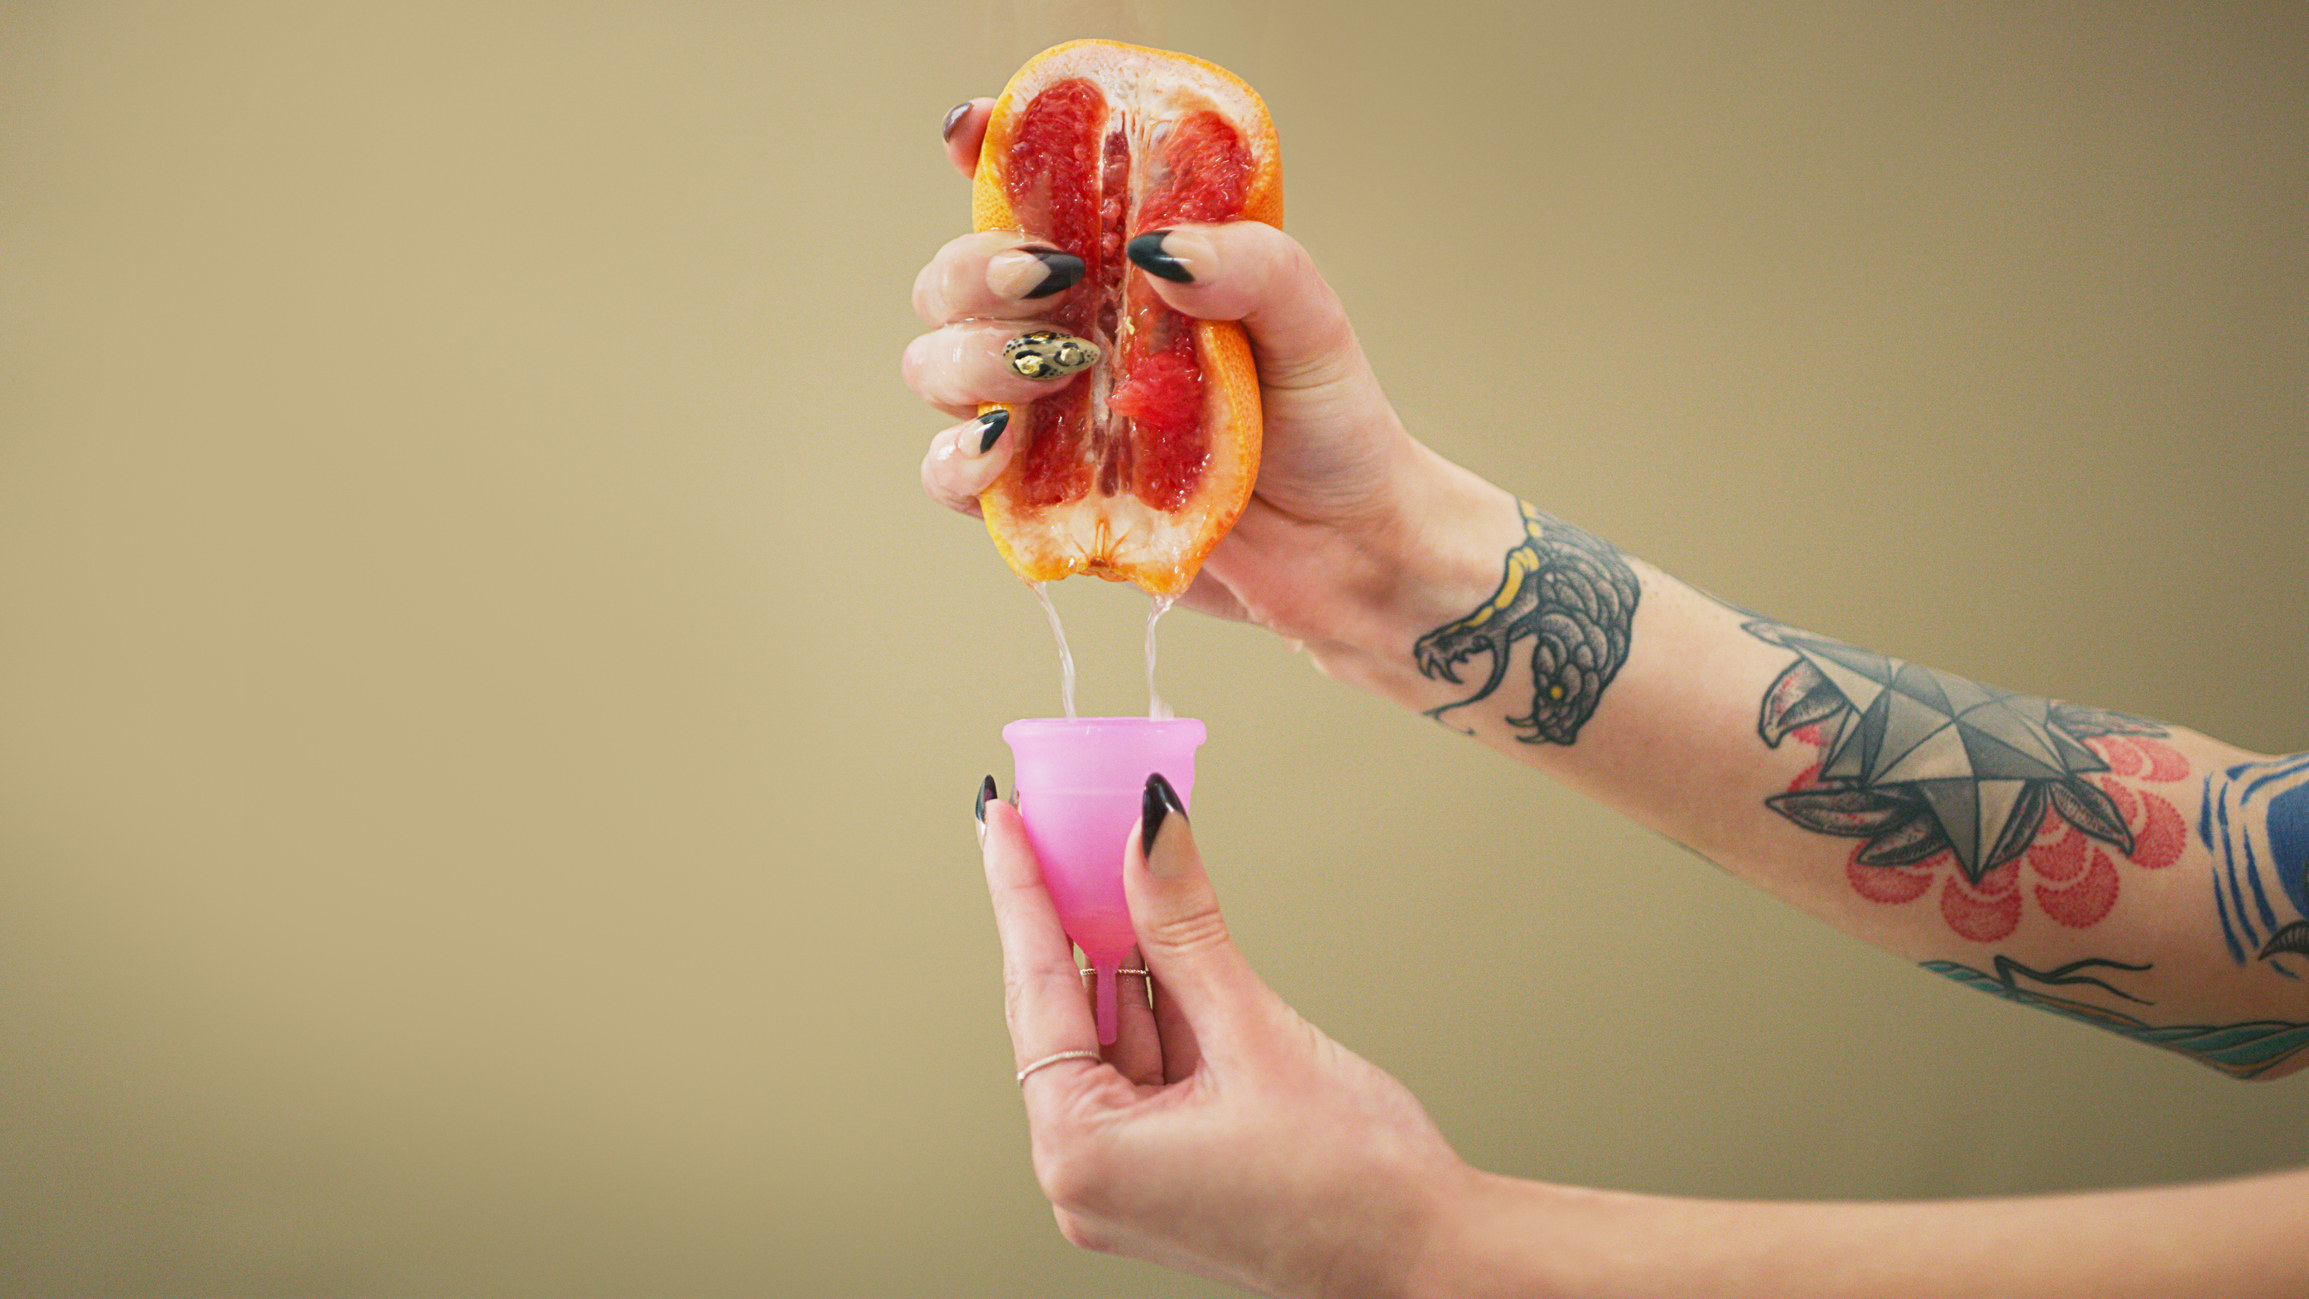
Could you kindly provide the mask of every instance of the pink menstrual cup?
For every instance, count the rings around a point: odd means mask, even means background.
[[[1124,893],[1123,862],[1129,837],[1138,820],[1148,776],[1159,771],[1185,802],[1192,796],[1195,750],[1207,737],[1204,723],[1196,719],[1085,718],[1015,720],[1002,733],[1013,752],[1017,806],[1065,932],[1082,951],[1096,974],[1096,1017],[1101,1044],[1116,1040],[1116,972],[1136,940]]]

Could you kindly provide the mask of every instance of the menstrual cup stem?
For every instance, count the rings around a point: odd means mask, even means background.
[[[1095,985],[1095,1015],[1099,1042],[1103,1045],[1112,1045],[1118,1038],[1118,1016],[1117,965],[1103,964],[1094,965]]]

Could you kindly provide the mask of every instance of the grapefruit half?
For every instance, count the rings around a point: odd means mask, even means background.
[[[1019,230],[1083,259],[1086,274],[1049,314],[1051,324],[1099,344],[1100,364],[1050,395],[1011,408],[1014,459],[979,501],[997,548],[1023,580],[1044,582],[1085,572],[1168,596],[1182,591],[1246,504],[1257,476],[1260,435],[1259,387],[1248,339],[1236,323],[1192,320],[1167,307],[1123,251],[1130,238],[1181,223],[1253,220],[1280,225],[1282,200],[1277,138],[1263,102],[1249,86],[1225,70],[1190,56],[1100,40],[1065,43],[1034,57],[1014,76],[993,108],[974,182],[974,228]]]

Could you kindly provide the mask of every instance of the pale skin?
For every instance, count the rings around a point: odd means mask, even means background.
[[[1463,659],[1455,682],[1421,666],[1422,643],[1485,609],[1502,587],[1502,559],[1533,535],[1514,497],[1434,455],[1394,417],[1337,301],[1296,242],[1264,225],[1186,226],[1164,243],[1194,279],[1156,287],[1186,315],[1243,321],[1259,359],[1266,411],[1265,457],[1254,498],[1182,602],[1207,613],[1255,622],[1304,650],[1324,673],[1425,711],[1456,704],[1441,719],[1664,832],[1810,914],[1906,957],[2002,979],[2014,999],[2076,1003],[2119,1032],[2309,1022],[2309,983],[2226,943],[2212,903],[2215,853],[2193,833],[2201,779],[2260,757],[2185,730],[2084,713],[2048,714],[2089,788],[2113,790],[2106,814],[2067,796],[2012,814],[2013,843],[1873,866],[1899,835],[1961,819],[1915,800],[1950,783],[1900,783],[1901,771],[1831,779],[1834,730],[1865,712],[1863,691],[1816,650],[1839,689],[1807,691],[1806,652],[1664,573],[1600,547],[1640,595],[1623,621],[1625,653],[1570,741],[1535,742],[1531,639],[1508,643],[1516,664],[1485,694],[1491,650]],[[1070,1241],[1169,1264],[1276,1295],[1813,1296],[2096,1295],[2296,1296],[2309,1289],[2309,1170],[2196,1186],[2027,1199],[1888,1204],[1740,1204],[1597,1192],[1494,1176],[1465,1166],[1402,1087],[1307,1024],[1270,992],[1231,945],[1184,814],[1170,813],[1124,867],[1157,1008],[1136,1008],[1103,1061],[1068,1060],[1024,1081],[1036,1172]],[[907,349],[902,369],[913,390],[955,418],[1051,390],[1002,366],[1000,343],[1039,322],[1018,233],[989,232],[950,242],[916,281],[915,306],[930,330]],[[986,804],[982,843],[1005,956],[1008,1022],[1019,1064],[1095,1044],[1088,1004],[1014,812],[997,799]],[[936,435],[921,468],[926,492],[965,514],[1015,449],[967,421]],[[946,144],[955,167],[972,172],[991,100],[962,111]],[[1895,809],[1857,830],[1805,809],[1845,797]],[[2309,1065],[2309,1050],[2274,1049],[2252,1067],[2264,1079]]]

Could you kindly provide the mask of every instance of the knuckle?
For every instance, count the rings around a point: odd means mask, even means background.
[[[976,514],[980,512],[977,495],[965,485],[954,482],[925,466],[922,484],[925,494],[932,502],[951,510],[966,514]]]
[[[937,264],[934,262],[924,266],[917,276],[912,286],[911,303],[917,317],[927,324],[937,323],[934,307],[933,287],[936,277]]]
[[[1003,232],[979,231],[957,235],[947,241],[934,256],[933,266],[949,267],[984,255],[987,249],[1001,244],[1006,237]]]
[[[1023,1021],[1027,1000],[1027,994],[1023,980],[1013,974],[1006,974],[1004,981],[1004,1007],[1005,1021],[1015,1035]]]
[[[1289,387],[1308,387],[1339,380],[1353,373],[1360,352],[1350,319],[1305,246],[1278,231],[1269,232],[1257,294],[1267,310],[1275,312],[1278,320],[1288,320],[1298,343],[1272,375],[1262,369],[1262,379]]]
[[[908,388],[924,396],[923,380],[926,363],[926,348],[929,335],[920,335],[910,342],[901,353],[899,366],[901,378]]]
[[[949,356],[941,356],[937,335],[925,336],[924,345],[908,353],[908,366],[903,372],[906,385],[920,399],[943,410],[968,407],[975,404],[967,383],[955,373],[956,361]]]
[[[971,304],[965,270],[959,257],[942,258],[929,295],[929,309],[940,323],[952,323],[955,317],[967,311]]]
[[[1006,1021],[1015,1033],[1028,1022],[1036,1005],[1057,1002],[1065,998],[1081,998],[1081,982],[1071,965],[1063,970],[1036,968],[1005,969],[1004,998]]]
[[[1293,280],[1308,280],[1320,278],[1312,256],[1303,244],[1277,231],[1269,241],[1271,263],[1278,274]]]
[[[1053,1213],[1060,1234],[1070,1245],[1092,1252],[1113,1252],[1112,1239],[1090,1219],[1062,1208],[1056,1208]]]
[[[1035,1142],[1033,1166],[1038,1185],[1047,1199],[1064,1215],[1083,1215],[1091,1210],[1106,1187],[1109,1173],[1105,1159],[1078,1137],[1061,1132]]]
[[[1141,938],[1170,951],[1189,954],[1225,946],[1229,940],[1226,923],[1214,901],[1184,911],[1150,918],[1147,931]]]
[[[977,296],[974,285],[983,279],[985,259],[1002,237],[992,231],[961,235],[945,243],[918,275],[913,292],[913,305],[918,316],[927,324],[943,325],[971,312]]]

